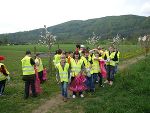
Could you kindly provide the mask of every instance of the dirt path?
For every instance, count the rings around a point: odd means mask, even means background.
[[[118,70],[124,70],[124,69],[128,67],[126,66],[128,66],[135,63],[140,60],[145,58],[145,56],[137,56],[139,57],[132,58],[128,60],[123,61],[121,64],[121,66],[120,64],[118,68],[120,69]]]
[[[63,103],[62,98],[60,94],[59,94],[55,96],[55,99],[54,97],[49,100],[48,100],[38,108],[37,109],[32,111],[32,113],[46,113],[51,109],[55,109],[59,106],[64,104],[64,101]],[[139,56],[135,58],[132,58],[128,60],[122,62],[120,66],[119,64],[119,70],[123,70],[128,66],[135,63],[140,60],[143,59],[144,59],[145,56]]]

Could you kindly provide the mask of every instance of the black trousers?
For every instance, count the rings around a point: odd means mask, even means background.
[[[38,76],[40,80],[40,84],[41,83],[45,82],[43,80],[43,71],[39,71],[41,72],[38,72]]]
[[[114,72],[115,66],[107,65],[107,80],[110,81],[114,81]]]
[[[0,94],[3,94],[5,88],[6,80],[7,79],[0,81]]]
[[[29,93],[30,87],[31,85],[32,95],[35,96],[36,96],[35,84],[35,80],[26,80],[25,83],[25,96],[24,94],[25,98],[28,98],[29,97]]]

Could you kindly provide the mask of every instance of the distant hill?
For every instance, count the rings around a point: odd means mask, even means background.
[[[108,38],[116,36],[116,34],[120,34],[121,36],[129,38],[129,39],[136,38],[141,35],[148,34],[150,34],[150,17],[139,16],[133,15],[124,15],[120,16],[109,16],[101,18],[91,19],[83,21],[81,20],[75,20],[69,21],[61,24],[55,25],[57,26],[48,27],[48,31],[52,32],[52,34],[56,35],[58,40],[65,42],[69,42],[83,40],[89,38],[92,34],[93,32],[98,35],[99,35],[103,38]],[[39,28],[41,29],[37,29],[29,31],[21,32],[6,34],[0,34],[0,38],[1,40],[5,38],[6,38],[8,42],[31,42],[31,43],[36,42],[40,39],[40,33],[45,31],[44,30],[43,28]]]

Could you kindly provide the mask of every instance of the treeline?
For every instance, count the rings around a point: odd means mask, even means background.
[[[76,20],[75,20],[63,23],[55,26],[49,27],[48,26],[48,31],[52,32],[52,34],[57,36],[57,40],[59,40],[59,42],[70,43],[68,42],[74,43],[83,41],[81,42],[83,42],[91,36],[93,32],[97,35],[101,36],[104,40],[110,39],[118,34],[122,37],[127,38],[129,42],[130,41],[135,42],[136,39],[140,36],[142,36],[146,34],[150,34],[150,17],[139,16],[133,15],[124,15],[120,16],[110,16],[101,18],[85,20],[86,21]],[[44,34],[44,29],[40,28],[41,29],[38,29],[30,31],[21,32],[6,34],[1,34],[0,37],[0,41],[5,38],[7,38],[7,41],[13,43],[23,42],[24,43],[37,43],[40,38],[40,35],[42,31]]]

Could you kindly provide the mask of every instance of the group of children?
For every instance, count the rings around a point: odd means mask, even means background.
[[[72,91],[72,98],[76,98],[77,94],[78,95],[82,98],[84,97],[83,92],[84,91],[93,93],[94,91],[95,93],[95,83],[98,83],[100,87],[104,87],[103,83],[107,83],[108,84],[113,86],[114,76],[117,71],[117,65],[118,67],[120,53],[117,49],[112,46],[109,47],[109,50],[106,50],[103,48],[98,47],[98,48],[90,50],[87,47],[87,49],[82,45],[76,45],[76,49],[75,52],[70,52],[72,51],[66,52],[62,51],[61,49],[57,50],[56,54],[54,56],[54,60],[53,60],[56,71],[56,78],[57,82],[61,84],[61,87],[63,99],[66,102],[68,98],[68,89]],[[21,61],[22,63],[23,79],[25,82],[25,98],[29,98],[30,87],[31,85],[31,89],[34,97],[35,95],[36,97],[37,90],[35,84],[36,86],[36,71],[37,69],[37,74],[40,81],[42,83],[47,79],[42,75],[47,71],[43,67],[42,61],[38,54],[36,54],[35,60],[31,58],[31,53],[30,51],[26,51],[26,55]],[[0,96],[3,95],[4,90],[6,81],[7,79],[10,80],[9,73],[7,70],[5,65],[1,62],[0,65]],[[0,57],[0,61],[4,61],[4,57]],[[105,81],[103,82],[103,78]]]
[[[84,98],[83,91],[90,92],[95,92],[95,83],[98,82],[100,87],[104,87],[103,83],[103,79],[105,79],[104,83],[108,83],[109,85],[113,85],[114,77],[115,74],[117,69],[117,64],[118,66],[120,52],[116,50],[113,46],[109,47],[109,51],[105,50],[104,49],[99,47],[95,49],[89,50],[90,49],[85,49],[84,46],[76,45],[76,49],[75,52],[65,52],[60,49],[58,50],[57,51],[54,57],[54,60],[53,60],[56,70],[56,77],[59,84],[60,82],[61,86],[63,99],[66,103],[68,97],[68,93],[67,91],[69,88],[72,92],[72,98],[76,98],[78,92],[81,98]]]

